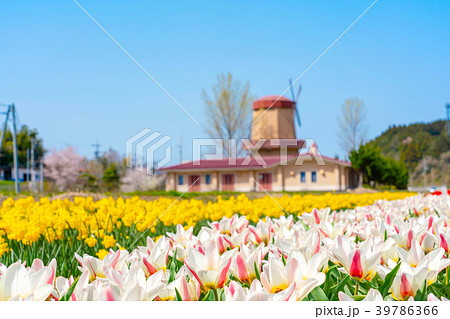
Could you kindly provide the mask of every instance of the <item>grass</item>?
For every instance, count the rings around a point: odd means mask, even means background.
[[[15,182],[14,181],[6,180],[0,180],[0,185],[14,185]]]

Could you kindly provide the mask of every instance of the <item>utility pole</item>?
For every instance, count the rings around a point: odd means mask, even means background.
[[[35,188],[35,182],[36,184],[35,175],[35,154],[34,156],[35,150],[35,139],[33,138],[31,142],[31,187],[34,192]]]
[[[100,146],[101,146],[98,141],[98,139],[96,143],[91,145],[91,146],[95,147],[96,150],[95,150],[94,154],[97,161],[99,160],[100,154]]]
[[[30,189],[30,179],[31,175],[30,170],[30,148],[28,148],[27,151],[27,157],[26,170],[26,175],[27,173],[26,181],[28,182],[28,186]]]
[[[18,194],[20,192],[19,185],[18,164],[17,143],[17,137],[16,120],[16,116],[15,105],[13,104],[12,103],[11,107],[13,126],[13,131],[12,135],[13,139],[13,154],[14,170],[15,188],[15,192]]]
[[[182,136],[180,139],[179,151],[180,161],[178,162],[182,163],[182,151],[183,145]]]
[[[7,125],[9,118],[9,116],[11,112],[11,107],[9,104],[7,112],[2,114],[6,114],[6,116],[5,121],[3,126],[1,135],[0,140],[0,150],[2,149],[2,145],[3,145],[4,138],[6,131]]]
[[[41,161],[39,167],[40,186],[40,191],[42,195],[44,191],[44,166],[42,160]]]

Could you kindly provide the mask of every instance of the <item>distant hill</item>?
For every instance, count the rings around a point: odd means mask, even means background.
[[[427,186],[436,185],[445,185],[450,186],[450,139],[445,134],[446,123],[443,119],[430,123],[417,123],[408,125],[392,126],[386,131],[369,143],[375,145],[380,148],[382,155],[394,158],[405,163],[410,171],[410,184],[416,186],[427,184]],[[425,160],[426,170],[425,179],[423,172],[424,158]]]

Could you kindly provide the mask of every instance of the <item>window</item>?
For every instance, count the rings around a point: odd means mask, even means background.
[[[306,181],[306,173],[303,171],[301,171],[300,174],[300,181],[301,183],[305,183]]]
[[[317,176],[316,171],[312,171],[311,174],[311,180],[313,183],[317,182]]]
[[[183,175],[178,175],[178,185],[183,185]]]
[[[211,178],[210,174],[207,174],[205,177],[205,183],[208,185],[212,184],[211,183]]]

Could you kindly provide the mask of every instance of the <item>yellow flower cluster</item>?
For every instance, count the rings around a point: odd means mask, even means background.
[[[97,257],[102,260],[104,259],[104,257],[108,255],[108,251],[104,249],[100,249],[102,250],[99,250],[96,254]]]
[[[333,210],[369,205],[380,199],[392,200],[405,198],[414,194],[405,192],[382,192],[378,193],[354,194],[292,195],[284,195],[280,197],[272,198],[268,196],[251,200],[244,194],[226,199],[218,196],[217,201],[205,203],[196,199],[176,201],[176,199],[163,197],[153,201],[146,201],[138,197],[126,198],[107,198],[95,201],[90,197],[77,197],[72,201],[67,199],[50,201],[46,196],[37,200],[30,197],[15,200],[11,198],[4,201],[0,210],[0,256],[8,249],[2,236],[28,245],[36,241],[43,235],[48,242],[64,238],[64,231],[68,229],[77,229],[79,233],[78,240],[84,240],[88,246],[93,247],[97,244],[97,240],[101,239],[103,247],[107,249],[116,245],[116,239],[111,234],[116,229],[122,226],[129,227],[133,226],[141,232],[154,225],[156,221],[161,221],[164,225],[169,226],[180,224],[187,226],[195,225],[196,222],[207,219],[218,220],[225,216],[230,217],[234,214],[246,215],[249,220],[256,222],[262,217],[267,216],[277,218],[284,214],[282,206],[287,213],[300,214],[304,212],[309,212],[314,208],[324,208],[329,207]]]
[[[85,241],[89,247],[94,247],[96,245],[97,241],[97,239],[93,236],[86,238]]]
[[[7,243],[6,243],[4,238],[2,237],[0,237],[0,258],[3,254],[4,253],[9,251]]]
[[[116,243],[116,239],[115,241],[114,236],[109,235],[105,235],[103,238],[102,245],[107,249],[113,247]]]

